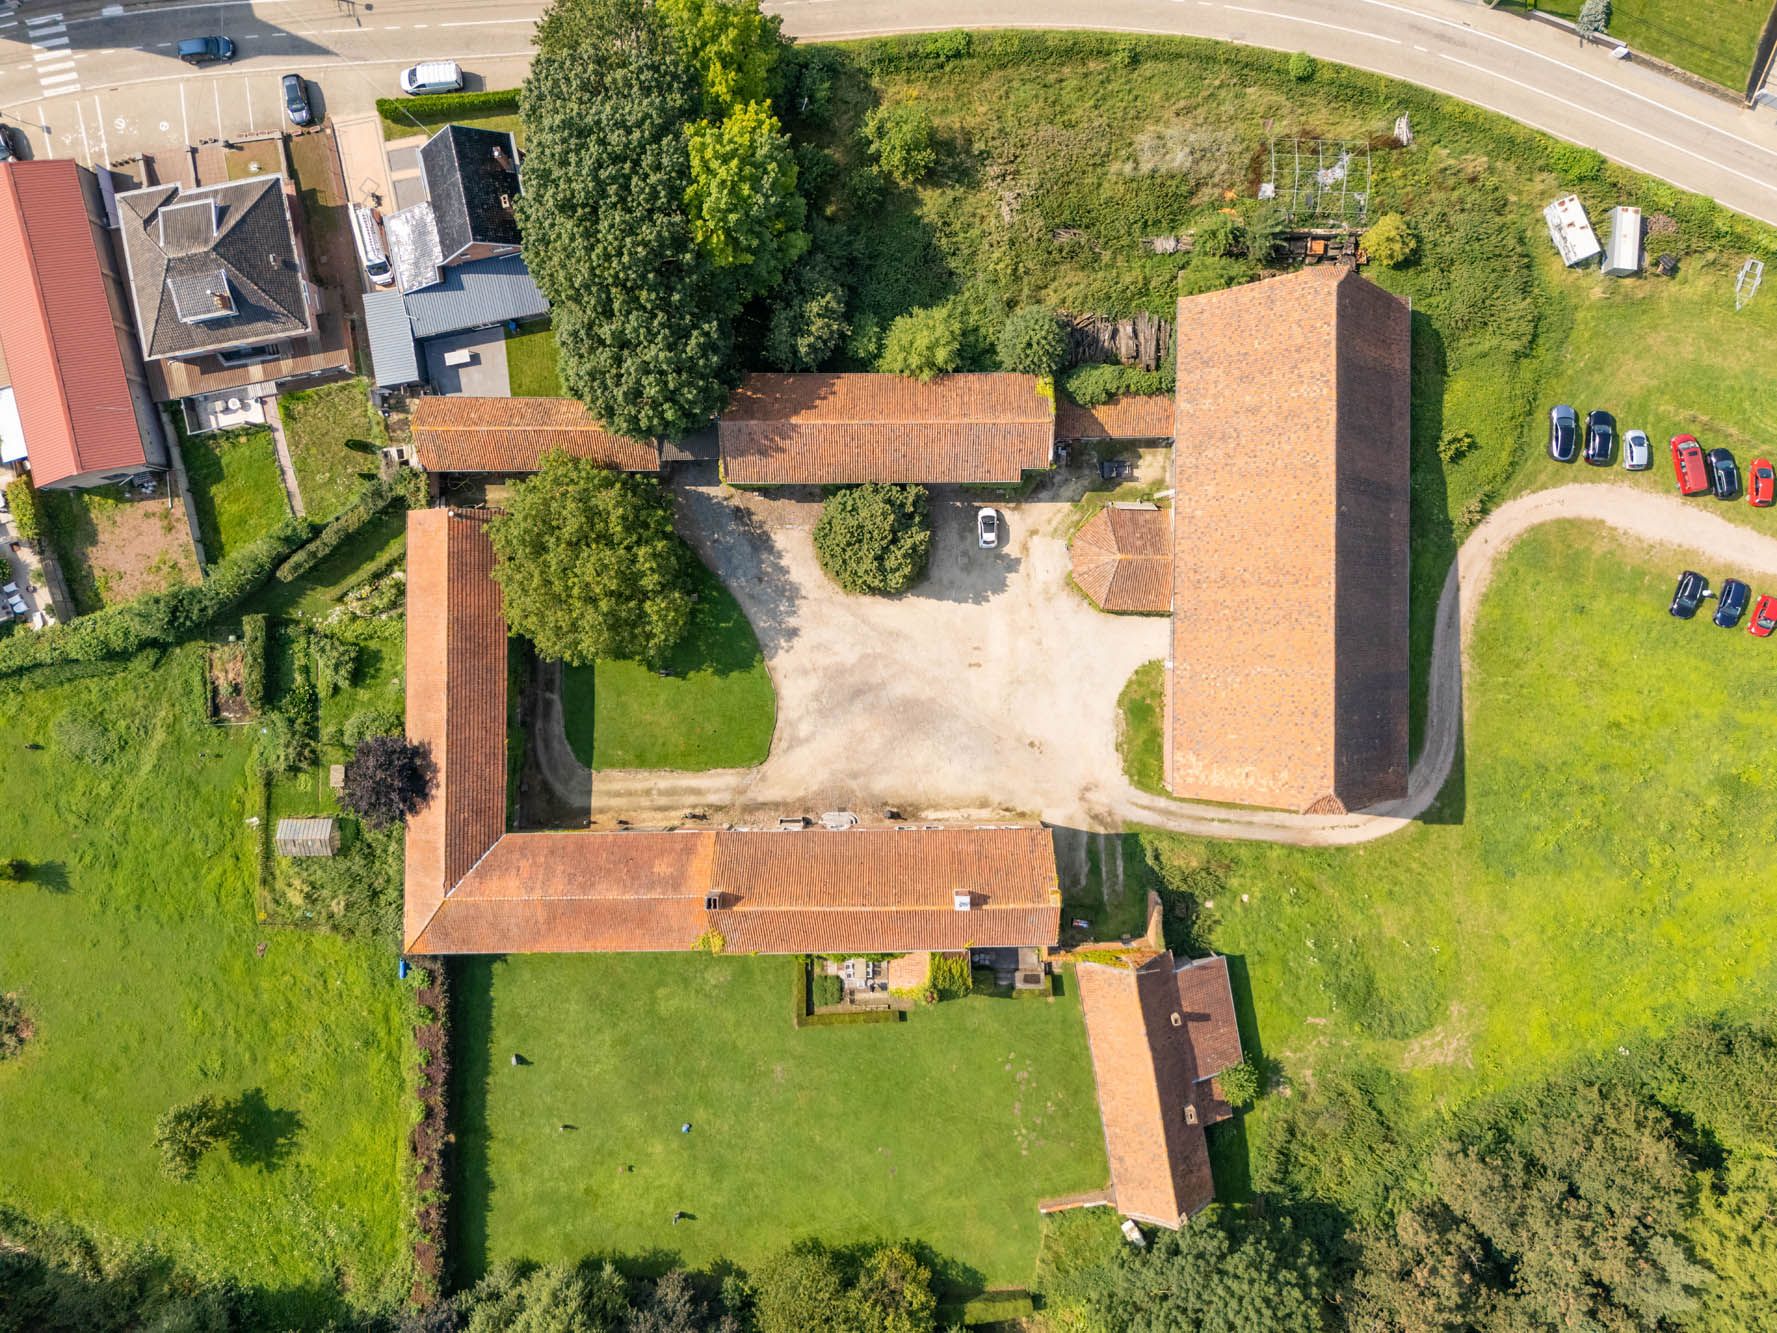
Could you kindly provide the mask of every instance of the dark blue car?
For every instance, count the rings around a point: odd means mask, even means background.
[[[1750,587],[1745,582],[1730,578],[1724,582],[1719,592],[1717,608],[1713,616],[1713,621],[1716,626],[1726,629],[1736,628],[1745,612],[1750,600]]]

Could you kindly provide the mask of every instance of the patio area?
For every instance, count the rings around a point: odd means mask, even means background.
[[[197,435],[244,426],[267,424],[267,402],[275,396],[275,385],[257,384],[237,389],[198,395],[181,400],[187,435]]]

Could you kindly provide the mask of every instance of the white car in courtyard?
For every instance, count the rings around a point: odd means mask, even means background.
[[[1645,432],[1637,429],[1631,429],[1625,432],[1622,465],[1627,470],[1648,470],[1651,466],[1651,448],[1649,440]]]
[[[984,507],[978,510],[977,519],[978,544],[983,550],[999,546],[1001,522],[997,511],[991,507]]]

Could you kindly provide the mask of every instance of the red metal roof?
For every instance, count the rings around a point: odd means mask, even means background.
[[[84,473],[144,467],[147,461],[101,270],[99,256],[75,162],[59,159],[0,163],[0,296],[0,336],[36,483],[44,485]]]

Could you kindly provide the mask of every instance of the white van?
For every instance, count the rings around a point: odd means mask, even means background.
[[[394,274],[384,246],[378,222],[372,210],[364,205],[353,203],[350,208],[354,240],[366,273],[374,285],[384,288],[394,283]]]
[[[399,77],[400,84],[404,92],[414,95],[460,92],[464,86],[463,74],[457,61],[433,61],[421,63],[402,71]]]

